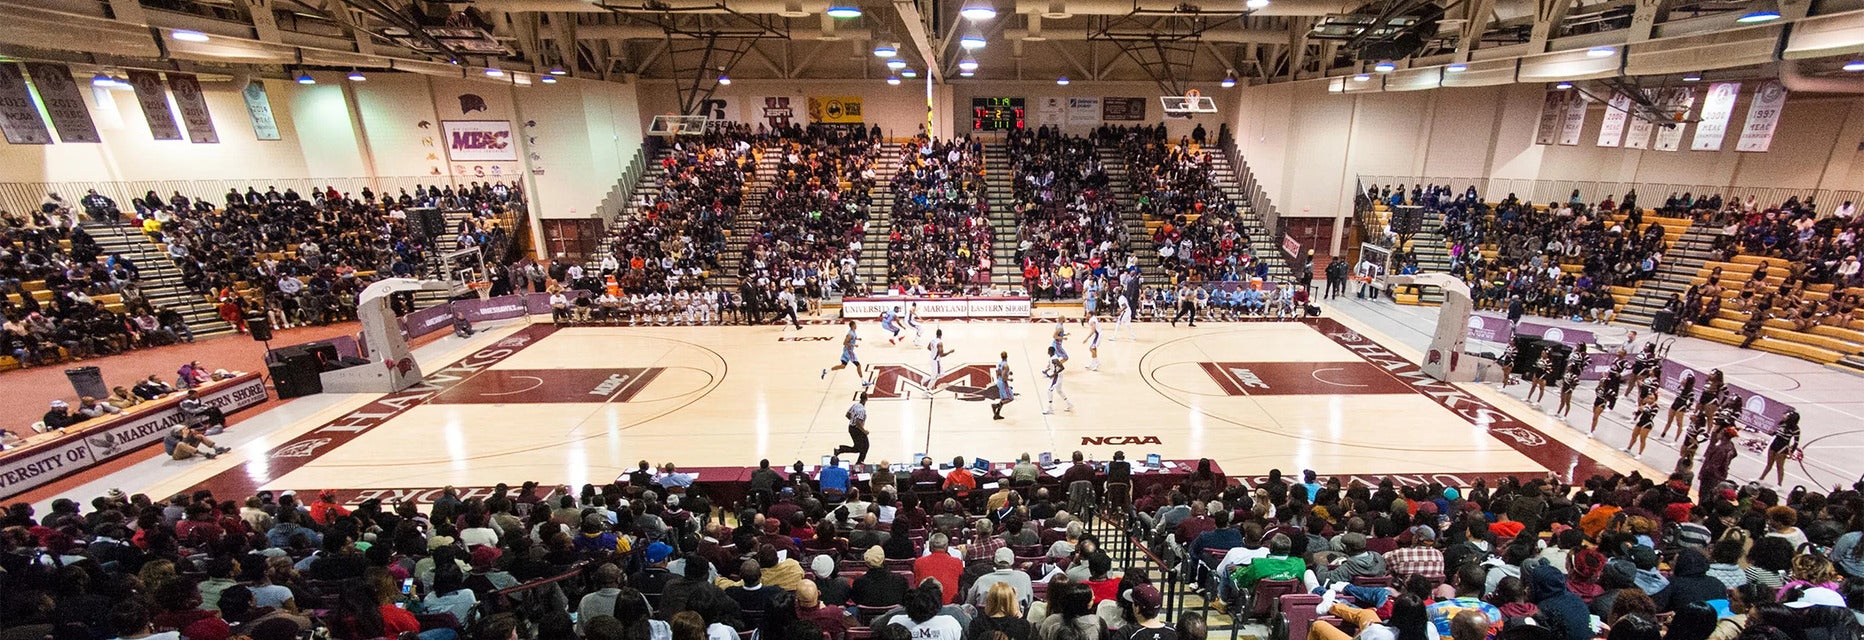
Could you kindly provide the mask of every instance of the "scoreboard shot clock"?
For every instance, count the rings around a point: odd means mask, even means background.
[[[1017,97],[976,97],[972,99],[973,105],[973,131],[1025,130],[1025,98]]]

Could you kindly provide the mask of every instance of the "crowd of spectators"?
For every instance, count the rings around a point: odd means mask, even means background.
[[[998,487],[980,487],[960,461],[947,473],[925,460],[909,474],[881,463],[864,482],[836,463],[810,474],[758,466],[742,504],[719,504],[674,465],[642,466],[612,485],[444,490],[428,505],[372,499],[341,505],[335,493],[222,496],[200,490],[159,500],[113,491],[83,504],[59,498],[44,515],[19,502],[0,515],[0,627],[11,637],[290,640],[312,632],[343,640],[390,637],[489,640],[724,640],[746,634],[800,640],[863,638],[957,640],[1203,639],[1203,616],[1179,611],[1177,627],[1159,622],[1166,603],[1147,566],[1118,567],[1091,525],[1103,505],[1132,505],[1131,520],[1166,579],[1183,579],[1234,606],[1247,593],[1276,580],[1322,594],[1320,611],[1359,624],[1359,636],[1523,640],[1836,640],[1855,637],[1864,603],[1864,484],[1827,493],[1717,482],[1692,499],[1687,477],[1596,476],[1575,487],[1546,477],[1456,488],[1434,484],[1350,484],[1307,471],[1299,481],[1273,470],[1252,486],[1226,481],[1202,465],[1178,484],[1125,494],[1128,462],[1085,463],[1077,453],[1056,482],[1025,456]],[[1308,637],[1350,637],[1323,622]]]
[[[1129,173],[1128,182],[1139,210],[1149,219],[1162,221],[1153,234],[1162,268],[1176,281],[1232,281],[1267,280],[1269,263],[1257,254],[1251,239],[1239,225],[1238,208],[1216,185],[1211,151],[1189,137],[1171,145],[1163,124],[1156,127],[1103,127],[1098,133],[1103,144],[1117,145],[1122,150]]]
[[[994,233],[988,216],[990,205],[985,197],[982,143],[968,139],[938,140],[921,135],[900,149],[900,166],[891,181],[892,203],[888,241],[888,287],[912,293],[971,293],[989,287],[994,258],[992,252]]]
[[[664,174],[655,193],[610,235],[610,252],[598,266],[602,276],[615,276],[622,290],[630,294],[657,292],[668,295],[681,290],[692,290],[702,285],[704,274],[721,266],[719,258],[726,245],[726,232],[740,210],[745,182],[755,173],[757,161],[749,131],[739,128],[714,130],[697,139],[682,138],[673,143],[667,156],[660,160]]]
[[[136,407],[177,395],[185,396],[177,405],[185,419],[175,426],[195,429],[205,436],[217,435],[226,425],[225,415],[219,409],[202,401],[193,392],[209,384],[232,379],[242,374],[224,369],[210,370],[198,361],[189,361],[178,368],[171,382],[158,374],[151,374],[130,384],[113,386],[106,397],[81,396],[51,400],[48,409],[27,429],[19,431],[0,427],[0,451],[16,448],[30,442],[21,434],[46,433],[62,433],[71,428],[82,428],[86,421],[135,411]],[[172,443],[167,453],[175,454]],[[190,453],[175,459],[192,457]]]
[[[1727,306],[1746,317],[1740,331],[1746,347],[1758,340],[1767,320],[1782,319],[1803,333],[1821,325],[1848,328],[1857,315],[1860,295],[1847,289],[1861,286],[1859,234],[1864,225],[1855,214],[1855,206],[1848,200],[1829,216],[1821,216],[1810,201],[1793,197],[1776,207],[1763,208],[1753,197],[1720,206],[1720,198],[1685,209],[1695,220],[1715,228],[1714,259],[1726,262],[1741,254],[1786,260],[1787,266],[1780,269],[1768,263],[1758,264],[1740,280],[1725,275],[1723,266],[1714,266],[1706,277],[1666,303],[1682,329],[1716,320]],[[1830,290],[1814,294],[1808,291],[1809,285],[1830,285]]]
[[[1631,287],[1655,274],[1664,261],[1665,227],[1657,223],[1642,224],[1643,211],[1636,206],[1636,191],[1628,192],[1622,205],[1609,197],[1596,204],[1587,204],[1576,189],[1567,201],[1537,206],[1511,195],[1492,205],[1482,200],[1473,186],[1458,194],[1447,185],[1415,185],[1410,188],[1369,187],[1365,198],[1393,207],[1416,206],[1441,219],[1441,233],[1449,254],[1451,274],[1468,282],[1477,308],[1507,311],[1514,318],[1524,313],[1604,323],[1613,319],[1617,305],[1608,287]],[[1394,257],[1415,270],[1415,254]],[[1568,273],[1561,264],[1580,264],[1579,273]],[[1484,247],[1496,246],[1492,254]]]
[[[763,214],[757,232],[744,247],[740,277],[748,306],[754,298],[759,308],[767,308],[786,287],[798,299],[817,300],[836,290],[850,296],[865,287],[855,279],[855,267],[863,250],[862,237],[870,216],[872,190],[879,180],[876,164],[885,142],[860,128],[811,127],[777,139],[779,157],[774,179],[762,201]]]
[[[1008,140],[1014,183],[1012,208],[1019,222],[1017,254],[1026,290],[1038,298],[1100,297],[1106,277],[1128,265],[1130,240],[1093,139],[1066,135],[1045,126],[1035,132],[1013,131]]]

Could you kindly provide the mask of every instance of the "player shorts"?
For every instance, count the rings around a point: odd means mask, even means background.
[[[859,362],[852,349],[844,349],[840,359],[841,364],[849,364]]]

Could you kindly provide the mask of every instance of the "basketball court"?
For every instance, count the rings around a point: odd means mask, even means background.
[[[761,458],[780,466],[801,460],[812,468],[848,438],[844,413],[866,380],[872,449],[867,462],[905,462],[922,453],[944,462],[956,456],[1007,462],[1024,453],[1065,458],[1076,450],[1101,460],[1120,450],[1135,460],[1157,453],[1165,460],[1212,459],[1234,474],[1310,469],[1346,479],[1467,484],[1477,478],[1552,473],[1565,478],[1639,466],[1484,385],[1441,383],[1420,373],[1411,352],[1343,317],[1299,321],[1133,325],[1133,340],[1113,337],[1113,322],[1104,323],[1100,371],[1089,371],[1084,325],[1070,320],[1064,388],[1076,408],[1043,415],[1048,383],[1041,375],[1055,321],[953,321],[925,324],[924,340],[942,328],[949,351],[942,376],[933,377],[926,348],[912,346],[910,329],[892,346],[877,323],[860,324],[862,373],[822,370],[838,360],[844,327],[821,320],[799,331],[775,327],[572,327],[511,323],[466,341],[450,338],[423,351],[424,361],[447,348],[446,361],[425,361],[425,383],[394,394],[340,396],[317,411],[278,409],[293,418],[214,462],[158,462],[143,487],[154,496],[201,486],[229,496],[257,490],[337,490],[348,499],[417,494],[444,486],[468,488],[535,480],[547,485],[606,484],[645,460],[699,470],[753,465]],[[1006,351],[1016,394],[1000,422],[990,419],[991,369]],[[278,422],[258,417],[254,430]]]

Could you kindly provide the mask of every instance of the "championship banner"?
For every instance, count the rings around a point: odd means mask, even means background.
[[[1630,97],[1621,93],[1614,93],[1609,100],[1597,141],[1597,146],[1608,148],[1619,146],[1626,128],[1629,112],[1632,107],[1632,102]]]
[[[1727,132],[1727,126],[1733,112],[1740,86],[1740,82],[1724,82],[1712,84],[1704,100],[1703,107],[1690,148],[1694,151],[1719,151]]]
[[[209,110],[197,79],[191,74],[168,73],[169,85],[181,114],[181,119],[188,133],[190,141],[198,144],[219,142]]]
[[[66,143],[101,143],[101,138],[96,129],[84,100],[68,68],[62,64],[38,62],[27,62],[25,67],[54,126],[58,132],[60,141]]]
[[[1588,106],[1590,100],[1583,94],[1575,93],[1567,103],[1562,121],[1558,144],[1565,146],[1577,146],[1580,142]]]
[[[24,77],[16,65],[9,63],[0,64],[0,128],[9,144],[52,144],[52,138],[36,107]]]
[[[1146,119],[1146,107],[1148,100],[1142,97],[1103,97],[1102,102],[1102,120],[1111,122],[1132,121],[1142,121]]]
[[[263,83],[253,79],[242,92],[242,97],[246,106],[257,139],[263,141],[276,141],[282,138]]]
[[[510,122],[502,120],[447,120],[441,122],[442,133],[447,143],[447,154],[450,162],[514,162],[518,160],[516,145],[513,141]]]
[[[1084,97],[1068,98],[1068,124],[1074,126],[1095,126],[1099,124],[1102,113],[1102,102],[1100,98]]]
[[[1066,124],[1066,116],[1067,112],[1066,97],[1035,97],[1036,105],[1034,123],[1037,127],[1048,126],[1061,126]]]
[[[1674,121],[1664,126],[1656,127],[1656,141],[1653,148],[1658,151],[1676,152],[1681,144],[1686,123],[1681,121]],[[1695,98],[1693,90],[1685,88],[1680,90],[1680,98],[1676,103],[1679,108],[1678,113],[1686,116],[1693,107]]]
[[[151,71],[131,70],[128,74],[128,79],[147,122],[153,139],[158,140],[182,140],[182,135],[171,110],[166,89],[159,73]]]
[[[1561,91],[1548,91],[1544,97],[1543,104],[1535,136],[1535,145],[1551,145],[1555,143],[1560,132],[1561,122],[1566,94]]]
[[[863,124],[862,98],[857,96],[832,96],[828,97],[808,97],[808,111],[811,121],[822,124]]]
[[[1787,97],[1787,89],[1777,81],[1768,81],[1760,86],[1750,104],[1746,121],[1737,143],[1736,152],[1765,152],[1769,150],[1775,129],[1783,112],[1784,104]]]
[[[1647,149],[1654,126],[1653,122],[1642,116],[1629,118],[1624,143],[1624,149]]]

